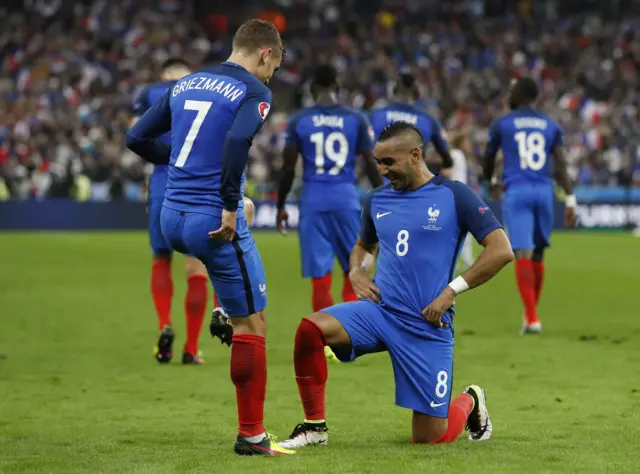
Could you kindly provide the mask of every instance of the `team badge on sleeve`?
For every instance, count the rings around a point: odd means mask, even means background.
[[[265,120],[270,110],[270,104],[266,102],[260,102],[258,106],[259,113],[263,121]]]

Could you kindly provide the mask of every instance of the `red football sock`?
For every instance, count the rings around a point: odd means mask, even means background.
[[[544,263],[541,261],[533,261],[532,264],[533,264],[535,287],[535,291],[536,305],[539,301],[540,297],[544,279]]]
[[[214,308],[216,308],[220,307],[219,299],[217,293],[214,293]]]
[[[342,293],[343,301],[348,302],[357,301],[358,299],[352,286],[349,278],[349,274],[345,272]]]
[[[448,443],[452,442],[463,432],[469,416],[474,406],[474,401],[471,395],[467,393],[462,393],[456,397],[449,407],[448,424],[446,432],[437,440],[430,444],[443,443]]]
[[[263,421],[267,376],[266,361],[265,338],[261,336],[241,334],[232,336],[231,367],[231,378],[236,388],[239,428],[239,435],[246,437],[257,436],[265,432]]]
[[[313,311],[317,312],[333,305],[333,299],[331,294],[332,274],[328,272],[323,278],[312,278],[312,301]]]
[[[166,325],[171,324],[171,319],[170,315],[173,290],[173,284],[171,270],[171,263],[163,261],[155,261],[152,267],[151,284],[151,291],[158,318],[158,322],[160,330]]]
[[[536,296],[534,270],[532,259],[518,259],[516,262],[516,277],[520,293],[525,309],[525,318],[528,325],[539,323],[539,319],[536,306]]]
[[[327,341],[321,329],[309,319],[303,318],[296,332],[294,350],[294,363],[296,378],[306,420],[313,420],[320,421],[325,419],[325,388],[328,375],[326,359],[324,353],[324,347]]]
[[[195,356],[198,351],[198,341],[204,318],[205,310],[207,305],[208,295],[207,285],[208,281],[207,277],[199,274],[188,276],[188,287],[185,299],[185,304],[187,339],[185,346],[184,351]]]

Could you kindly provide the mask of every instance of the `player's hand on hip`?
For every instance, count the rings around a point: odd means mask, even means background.
[[[361,269],[354,268],[350,271],[349,276],[353,289],[359,299],[366,299],[376,303],[380,303],[380,290],[374,283],[370,275]]]
[[[288,224],[289,215],[288,213],[285,209],[281,209],[277,211],[276,225],[277,229],[281,234],[285,235],[287,230]]]
[[[567,207],[565,207],[564,220],[564,226],[570,228],[576,227],[577,221],[577,217],[575,212],[575,208]]]
[[[441,318],[450,307],[454,305],[455,299],[455,293],[448,285],[438,297],[429,304],[422,312],[422,314],[426,321],[439,328],[445,327],[441,321]]]
[[[233,212],[225,210],[223,210],[221,220],[221,224],[220,228],[214,231],[209,232],[209,236],[211,239],[227,241],[233,241],[236,231],[236,222],[237,212]]]

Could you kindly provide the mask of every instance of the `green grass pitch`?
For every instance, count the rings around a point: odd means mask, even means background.
[[[329,446],[299,450],[294,457],[240,459],[232,453],[236,424],[235,395],[229,376],[229,348],[211,340],[205,324],[201,340],[206,366],[158,365],[151,355],[156,336],[155,319],[149,292],[149,251],[145,233],[0,233],[0,472],[77,473],[160,473],[303,472],[307,473],[528,472],[640,472],[640,242],[623,233],[557,233],[547,257],[547,277],[540,307],[545,333],[539,337],[519,337],[521,310],[511,265],[489,284],[460,296],[457,303],[454,393],[475,382],[486,388],[495,432],[490,442],[474,444],[461,437],[452,445],[410,446],[410,412],[394,406],[394,381],[387,354],[365,357],[349,365],[330,365],[328,391]],[[268,275],[269,301],[267,428],[282,439],[302,418],[292,366],[293,338],[298,321],[310,311],[310,284],[299,277],[298,243],[295,235],[256,234]],[[177,255],[174,265],[175,290],[173,316],[179,353],[184,341],[183,297],[185,288],[182,257]],[[335,289],[338,296],[341,277],[336,277]]]

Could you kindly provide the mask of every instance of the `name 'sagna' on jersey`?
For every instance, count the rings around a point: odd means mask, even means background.
[[[207,91],[219,93],[232,102],[234,102],[243,95],[245,91],[243,89],[239,89],[235,84],[226,82],[222,79],[199,76],[196,76],[179,82],[173,87],[172,96],[174,97],[183,92],[190,90],[207,90]]]
[[[343,129],[344,127],[344,118],[341,116],[313,115],[312,119],[314,127],[321,127],[325,126]]]

